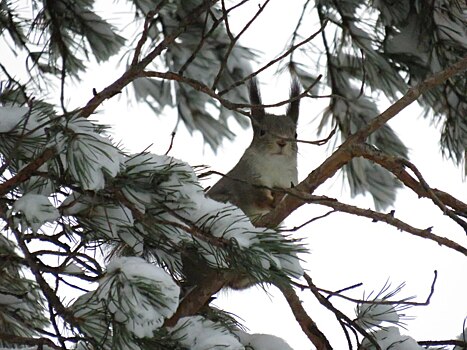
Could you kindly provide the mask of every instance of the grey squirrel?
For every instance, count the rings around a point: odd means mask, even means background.
[[[283,195],[280,191],[275,192],[273,188],[282,189],[292,187],[298,183],[297,164],[297,155],[296,132],[299,113],[299,102],[300,86],[296,79],[292,80],[290,95],[291,100],[288,106],[286,115],[276,115],[265,113],[264,107],[260,106],[262,102],[256,80],[252,79],[249,86],[250,103],[252,104],[251,113],[251,118],[253,129],[253,140],[236,165],[207,192],[207,196],[217,201],[224,202],[230,202],[238,207],[253,221],[272,210]]]
[[[300,87],[297,80],[293,79],[291,84],[290,101],[285,115],[265,114],[256,80],[250,80],[249,91],[251,107],[251,118],[253,129],[253,140],[236,165],[207,192],[207,196],[217,201],[230,203],[240,208],[253,222],[258,218],[272,210],[283,195],[282,189],[293,187],[298,183],[296,130],[299,113],[299,103]],[[238,290],[247,288],[256,283],[250,276],[242,273],[233,272],[228,275],[227,287]],[[188,273],[193,278],[202,278],[203,273],[209,272],[196,264],[185,267],[195,269]]]
[[[262,106],[260,94],[256,81],[252,79],[249,85],[250,102],[252,106],[250,114],[253,128],[253,140],[236,165],[205,194],[209,197],[220,202],[230,203],[240,208],[253,222],[258,218],[272,210],[283,195],[281,189],[290,188],[297,184],[297,152],[296,133],[299,110],[299,103],[300,87],[298,81],[294,79],[291,84],[290,101],[285,115],[279,115],[267,114]],[[186,278],[185,286],[194,286],[216,277],[216,271],[209,268],[196,257],[195,250],[185,252],[182,258],[183,264],[183,272]],[[249,274],[234,271],[224,273],[226,280],[225,286],[237,290],[248,288],[258,282],[252,279]]]

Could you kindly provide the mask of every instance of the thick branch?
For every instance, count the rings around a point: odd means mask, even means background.
[[[228,279],[225,273],[214,270],[209,270],[209,275],[200,282],[187,293],[181,301],[175,314],[170,318],[165,321],[164,326],[173,328],[180,318],[196,314],[207,304],[211,301],[212,296],[224,287],[228,280]]]

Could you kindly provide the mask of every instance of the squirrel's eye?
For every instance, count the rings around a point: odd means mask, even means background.
[[[294,136],[295,138],[296,140],[298,136],[296,132]]]
[[[264,129],[261,129],[260,132],[260,136],[264,136],[266,132]]]

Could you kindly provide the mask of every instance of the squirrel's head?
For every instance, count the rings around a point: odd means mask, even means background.
[[[250,148],[272,155],[296,156],[297,150],[297,146],[296,141],[297,135],[296,131],[299,112],[299,99],[297,98],[300,94],[300,88],[299,83],[295,78],[292,81],[290,96],[291,100],[289,104],[285,115],[275,115],[266,113],[262,104],[259,90],[255,79],[252,79],[249,86],[250,103],[255,106],[251,108],[251,119],[254,133],[252,142]]]

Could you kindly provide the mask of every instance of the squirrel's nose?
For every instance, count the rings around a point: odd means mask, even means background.
[[[276,142],[282,149],[286,144],[287,143],[286,140],[282,139],[278,140]]]

